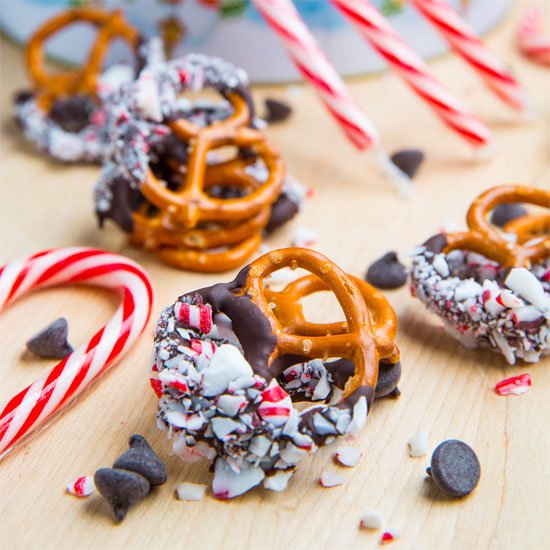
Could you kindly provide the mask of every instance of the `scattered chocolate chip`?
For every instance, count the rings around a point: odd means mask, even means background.
[[[77,133],[86,127],[89,123],[91,115],[94,109],[94,104],[88,96],[80,95],[74,95],[56,100],[53,104],[50,111],[50,117],[52,121],[56,123],[67,132]]]
[[[288,104],[272,98],[267,98],[265,101],[265,106],[267,111],[264,118],[268,123],[272,123],[283,122],[291,115],[292,109]]]
[[[152,487],[164,484],[167,479],[167,473],[164,465],[158,456],[157,456],[143,436],[135,434],[130,437],[129,442],[130,449],[120,456],[113,465],[113,468],[127,470],[141,475],[147,479]]]
[[[418,170],[424,159],[424,154],[422,151],[415,149],[407,149],[394,153],[391,157],[392,162],[412,179],[414,178]]]
[[[63,359],[72,353],[73,349],[67,340],[68,330],[68,325],[66,319],[59,318],[29,340],[26,344],[27,349],[33,353],[41,357],[48,358]]]
[[[401,376],[401,366],[400,362],[393,364],[389,364],[380,362],[379,365],[378,378],[375,391],[375,397],[378,398],[392,395],[395,390],[399,392],[397,385]]]
[[[107,468],[101,468],[94,473],[94,482],[98,490],[112,508],[118,520],[123,520],[128,512],[129,508],[141,500],[148,494],[150,487],[149,481],[141,475],[130,471]]]
[[[370,265],[366,274],[366,280],[375,287],[385,289],[394,289],[403,286],[407,280],[407,271],[404,265],[400,263],[396,252],[390,251]]]
[[[297,202],[292,200],[287,194],[283,192],[272,205],[271,214],[265,230],[269,233],[281,226],[293,218],[299,211],[299,206]]]
[[[497,205],[494,209],[491,214],[490,220],[492,224],[497,226],[502,227],[514,219],[527,215],[528,211],[520,204],[516,203],[503,203]]]
[[[440,444],[435,450],[431,459],[431,467],[426,470],[438,487],[447,494],[454,497],[462,497],[472,492],[478,484],[480,477],[480,463],[475,453],[468,445],[461,441],[457,440],[447,440]]]

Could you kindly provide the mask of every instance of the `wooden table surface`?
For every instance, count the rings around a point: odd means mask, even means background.
[[[508,366],[496,353],[467,351],[439,329],[439,324],[405,288],[386,293],[399,316],[398,343],[402,351],[401,399],[377,402],[357,443],[365,454],[359,467],[342,471],[344,486],[322,489],[317,480],[324,469],[336,470],[330,459],[335,447],[322,450],[301,464],[287,491],[278,494],[259,489],[226,503],[208,496],[198,503],[177,502],[173,486],[184,481],[211,483],[207,464],[189,465],[170,455],[170,445],[155,423],[156,398],[148,384],[152,327],[162,307],[184,292],[233,276],[188,274],[165,266],[146,253],[127,246],[124,235],[111,224],[99,232],[92,210],[92,191],[98,167],[62,166],[42,157],[24,142],[9,113],[12,93],[27,83],[20,49],[3,40],[1,47],[0,261],[59,245],[88,245],[110,249],[132,257],[147,267],[155,284],[156,301],[148,330],[121,363],[52,423],[5,458],[0,465],[0,544],[5,548],[334,548],[368,548],[377,546],[380,533],[358,530],[358,518],[368,507],[383,511],[389,527],[403,530],[393,548],[548,548],[550,467],[548,434],[550,373],[549,364]],[[448,222],[462,224],[470,200],[489,186],[509,182],[548,186],[550,73],[520,57],[512,42],[520,7],[488,38],[490,45],[509,63],[525,85],[538,109],[533,120],[522,119],[502,105],[484,89],[477,77],[457,57],[447,56],[432,62],[433,71],[487,121],[494,132],[495,154],[485,162],[476,161],[469,147],[439,123],[432,114],[393,74],[351,81],[352,92],[381,131],[385,146],[391,151],[407,147],[421,148],[428,156],[414,184],[415,194],[409,202],[397,196],[369,161],[347,144],[310,89],[299,86],[255,89],[256,100],[272,95],[290,101],[295,109],[291,120],[267,131],[283,153],[291,172],[316,190],[298,220],[266,241],[270,247],[289,245],[294,225],[312,227],[319,235],[318,248],[351,273],[362,275],[370,261],[391,249],[407,252]],[[119,298],[107,292],[75,288],[50,290],[20,300],[0,316],[0,334],[2,349],[0,403],[54,364],[24,353],[26,339],[60,315],[68,318],[72,345],[85,341],[113,313]],[[130,433],[144,434],[168,465],[169,481],[131,511],[122,525],[115,525],[107,504],[96,494],[82,501],[64,493],[70,479],[108,465],[124,450]],[[476,449],[483,469],[477,491],[463,500],[446,500],[425,477],[429,458],[408,458],[406,441],[421,429],[429,432],[430,450],[447,438],[460,438]],[[533,376],[533,387],[523,396],[502,398],[492,390],[499,379],[528,371]]]

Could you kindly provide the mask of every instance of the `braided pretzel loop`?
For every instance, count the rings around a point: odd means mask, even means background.
[[[199,222],[209,221],[226,222],[250,218],[273,203],[281,192],[285,169],[282,160],[260,132],[248,126],[250,119],[250,111],[243,97],[236,93],[228,93],[227,98],[233,106],[234,111],[232,115],[223,121],[217,121],[202,129],[184,118],[168,123],[174,133],[189,144],[190,153],[185,172],[182,176],[182,185],[178,190],[172,191],[164,186],[148,168],[140,190],[147,200],[161,210],[166,210],[174,222],[186,228],[195,228]],[[268,174],[267,179],[245,196],[239,198],[223,199],[209,196],[205,191],[212,179],[222,181],[225,185],[246,182],[253,186],[253,178],[246,174],[245,169],[247,162],[240,158],[212,166],[207,164],[207,154],[214,149],[230,145],[243,149],[252,149],[265,164]]]
[[[38,100],[42,108],[48,110],[57,98],[75,94],[83,94],[96,98],[98,81],[102,67],[102,63],[110,42],[117,37],[126,41],[135,51],[138,47],[140,40],[138,31],[125,21],[121,10],[106,12],[102,10],[89,8],[76,8],[65,12],[49,20],[35,32],[29,41],[26,50],[26,61],[29,73],[37,88]],[[49,74],[44,67],[44,42],[51,36],[67,26],[78,22],[87,22],[97,27],[97,35],[89,53],[87,60],[79,70],[68,71],[57,74]]]
[[[278,342],[268,361],[268,367],[280,356],[293,355],[326,360],[333,357],[350,359],[355,365],[354,375],[347,380],[344,390],[344,397],[349,396],[363,384],[375,388],[378,376],[378,364],[380,357],[391,358],[391,363],[399,360],[399,351],[392,341],[396,326],[395,314],[383,296],[368,285],[359,285],[357,280],[346,273],[320,253],[308,249],[288,248],[270,252],[251,263],[243,290],[269,320]],[[311,323],[304,320],[301,306],[297,303],[299,299],[312,293],[327,290],[333,292],[343,311],[346,319],[345,323]],[[305,269],[312,274],[293,282],[279,293],[265,287],[264,278],[285,267]],[[377,321],[372,323],[370,309]]]
[[[550,215],[546,214],[530,214],[512,220],[504,226],[504,232],[517,234],[518,242],[522,244],[538,238],[542,238],[546,235],[550,235]]]
[[[468,232],[451,233],[447,235],[447,245],[444,252],[459,249],[472,250],[507,267],[529,267],[531,263],[543,260],[549,256],[550,248],[550,235],[543,236],[539,239],[532,240],[533,233],[539,234],[549,223],[549,215],[526,216],[527,220],[519,221],[506,227],[519,235],[515,243],[505,239],[499,231],[489,223],[487,216],[498,204],[509,203],[525,203],[550,208],[550,191],[517,185],[505,185],[490,189],[479,196],[470,207],[467,216]]]

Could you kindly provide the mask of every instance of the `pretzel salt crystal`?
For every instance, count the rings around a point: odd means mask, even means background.
[[[135,51],[138,47],[140,42],[140,36],[137,30],[126,22],[121,10],[115,10],[111,12],[90,8],[77,8],[64,12],[49,20],[35,32],[28,42],[25,54],[28,71],[36,86],[40,104],[46,111],[57,98],[70,95],[83,94],[97,99],[97,86],[102,67],[102,63],[110,42],[114,39],[120,38],[126,41]],[[57,74],[49,74],[44,67],[44,42],[63,28],[77,22],[88,22],[98,28],[96,39],[91,48],[87,59],[80,70],[64,72]]]
[[[451,233],[446,235],[447,243],[445,252],[458,249],[472,250],[507,267],[518,267],[525,266],[548,257],[550,250],[550,235],[537,242],[525,245],[521,239],[514,243],[502,237],[498,230],[489,223],[487,215],[496,205],[506,203],[527,203],[543,207],[550,208],[550,191],[516,185],[506,185],[492,188],[480,195],[471,206],[467,215],[468,232]]]

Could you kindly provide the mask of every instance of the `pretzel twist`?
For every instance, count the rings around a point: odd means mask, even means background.
[[[510,221],[504,227],[504,231],[508,233],[512,233],[516,235],[519,243],[523,244],[537,238],[542,238],[546,235],[550,234],[550,214],[532,214],[530,215],[525,215]]]
[[[285,171],[283,161],[260,132],[249,127],[250,111],[245,99],[237,93],[228,93],[227,97],[235,109],[229,118],[201,128],[185,119],[168,122],[173,132],[190,146],[189,161],[184,165],[173,160],[168,163],[182,184],[174,191],[169,189],[147,168],[140,190],[148,203],[139,211],[133,213],[134,226],[131,239],[136,244],[145,246],[166,262],[180,268],[205,272],[220,272],[242,265],[261,243],[261,232],[269,220],[271,206],[281,193]],[[207,152],[227,145],[235,146],[241,149],[251,149],[265,164],[268,174],[266,181],[261,182],[245,170],[252,160],[241,156],[234,159],[214,164],[207,164]],[[244,197],[226,199],[213,196],[207,192],[216,186],[237,188],[244,192]],[[155,207],[159,211],[150,215],[150,206]]]
[[[537,217],[536,222],[531,218],[523,222],[519,221],[508,227],[515,228],[518,232],[518,238],[515,243],[505,239],[498,230],[488,222],[487,214],[499,204],[520,202],[550,208],[550,191],[517,185],[506,185],[492,188],[483,193],[473,202],[468,211],[467,218],[468,232],[458,232],[448,234],[445,252],[457,249],[472,250],[507,267],[529,267],[531,263],[543,260],[549,256],[550,250],[550,234],[531,242],[528,236],[536,228],[538,233],[540,229],[548,225],[548,215]]]
[[[268,360],[268,368],[280,356],[293,355],[326,360],[332,357],[345,358],[352,361],[355,368],[353,376],[349,378],[344,387],[344,398],[349,396],[362,385],[375,388],[378,376],[379,358],[387,358],[392,362],[399,361],[399,351],[393,342],[396,326],[396,319],[393,310],[382,294],[345,273],[337,266],[320,253],[308,249],[288,248],[268,253],[251,263],[243,290],[268,319],[278,342]],[[345,323],[310,323],[305,321],[301,306],[297,303],[300,298],[325,289],[332,291],[340,304],[346,318]],[[265,287],[265,278],[284,267],[303,268],[312,274],[292,283],[279,293]],[[376,318],[374,324],[370,314]]]
[[[159,208],[168,211],[174,221],[187,228],[195,228],[200,221],[226,221],[237,220],[252,216],[273,203],[281,192],[285,172],[282,160],[260,132],[249,127],[250,111],[243,97],[236,93],[232,92],[227,94],[227,98],[233,106],[235,112],[228,118],[203,128],[199,128],[188,120],[182,119],[168,123],[174,133],[184,141],[189,143],[191,149],[185,177],[182,178],[182,186],[176,191],[169,190],[159,181],[149,168],[140,189],[145,198]],[[207,164],[207,152],[228,145],[236,146],[241,149],[252,148],[265,164],[269,174],[268,179],[243,198],[221,199],[209,196],[205,192],[207,173],[211,169]],[[247,163],[237,160],[217,169],[233,181],[247,177],[244,170]]]
[[[28,42],[25,53],[28,70],[37,90],[39,104],[43,109],[48,110],[56,99],[63,96],[78,94],[83,94],[97,99],[97,87],[102,63],[110,42],[117,37],[126,41],[135,51],[139,47],[140,37],[138,31],[126,22],[120,9],[110,12],[89,8],[75,8],[59,15],[49,20],[37,30]],[[87,60],[79,70],[67,71],[57,74],[49,74],[44,67],[44,42],[63,28],[77,22],[88,22],[98,28],[96,39],[90,50]]]

